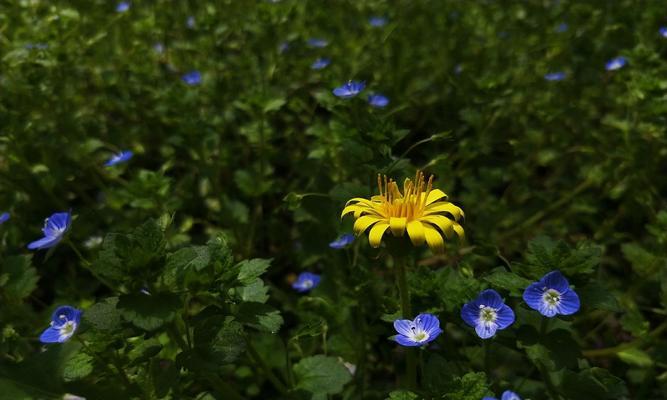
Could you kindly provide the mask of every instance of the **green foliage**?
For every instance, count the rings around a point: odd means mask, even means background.
[[[663,3],[622,0],[601,4],[575,1],[465,2],[451,0],[326,2],[312,0],[132,1],[127,12],[116,12],[117,1],[3,1],[0,16],[0,210],[12,217],[0,225],[0,399],[62,399],[66,392],[90,399],[322,399],[332,400],[479,399],[511,389],[530,399],[659,399],[667,392],[667,179],[667,124],[667,41],[659,32],[664,13]],[[444,256],[411,245],[405,237],[372,249],[364,232],[346,249],[331,249],[329,242],[353,229],[353,217],[339,218],[348,199],[375,196],[378,172],[400,183],[419,169],[434,176],[433,184],[465,211],[466,241],[447,240]],[[403,316],[396,280],[395,243],[404,244],[412,316],[425,311],[437,315],[444,333],[425,348],[406,349],[391,341],[394,320]],[[526,287],[554,269],[563,272],[582,304],[576,314],[545,319],[521,298]],[[483,342],[461,318],[461,307],[487,288],[496,290],[516,315],[515,323]],[[38,340],[54,309],[67,303],[83,311],[82,322],[68,342],[45,345]],[[71,209],[75,219],[61,242],[48,250],[30,251],[25,245],[40,237],[45,216]],[[367,88],[355,98],[339,99],[331,90],[351,79],[366,81]],[[303,270],[322,275],[321,285],[299,294],[290,286]],[[103,164],[121,149],[135,153],[130,161],[107,168]],[[384,93],[391,101],[386,108],[372,108],[366,100],[370,93]],[[606,72],[604,63],[620,54],[629,60],[624,68]],[[320,56],[332,59],[328,68],[313,71],[311,64]],[[185,84],[183,73],[201,71],[200,84]],[[563,81],[546,81],[545,73],[566,71]],[[370,27],[370,16],[386,16],[386,26]],[[309,47],[308,38],[326,38],[328,47]],[[415,385],[409,384],[409,361],[417,364]]]

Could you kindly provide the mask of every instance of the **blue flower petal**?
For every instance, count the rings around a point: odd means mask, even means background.
[[[488,324],[479,324],[475,326],[475,330],[478,336],[483,339],[487,339],[490,338],[495,335],[496,331],[498,327],[495,323],[492,323]]]
[[[659,30],[659,34],[664,38],[667,38],[667,27],[661,27]]]
[[[498,309],[504,304],[503,300],[499,294],[495,290],[491,289],[486,289],[480,293],[478,299],[478,303],[481,305],[490,307]]]
[[[624,67],[627,63],[627,59],[623,56],[619,56],[610,60],[606,63],[605,67],[607,71],[612,71],[620,69]]]
[[[317,58],[311,65],[311,69],[316,70],[320,70],[325,68],[330,64],[331,60],[328,58]]]
[[[62,212],[58,213],[55,213],[46,220],[45,229],[55,230],[56,232],[63,231],[67,230],[70,224],[71,220],[71,214],[68,212]]]
[[[489,396],[485,397],[481,400],[497,400],[499,399],[492,397],[487,397]]]
[[[2,224],[10,219],[10,214],[8,212],[4,212],[0,214],[0,224]]]
[[[479,315],[479,307],[474,301],[464,305],[461,310],[461,317],[469,326],[474,327],[476,326]]]
[[[404,320],[395,320],[393,324],[394,327],[397,332],[401,335],[402,335],[406,336],[411,334],[411,331],[412,321],[403,319]]]
[[[527,287],[524,291],[523,295],[523,299],[528,306],[533,309],[539,311],[542,305],[543,290],[544,286],[541,282],[534,282]]]
[[[508,305],[503,304],[501,308],[497,312],[497,318],[495,322],[498,326],[498,329],[504,329],[511,325],[515,320],[515,315],[512,309]]]
[[[361,81],[349,81],[341,86],[333,90],[333,94],[338,97],[345,98],[349,98],[354,97],[362,91],[365,87],[365,82]]]
[[[540,281],[549,289],[554,289],[561,293],[563,293],[569,289],[569,284],[566,278],[562,274],[561,272],[556,270],[557,271],[552,271],[546,274]]]
[[[554,73],[549,73],[544,75],[544,79],[548,81],[561,81],[565,79],[567,75],[565,72],[552,72]]]
[[[369,96],[368,97],[368,101],[371,106],[379,108],[383,108],[387,106],[389,103],[389,99],[385,96],[381,94],[374,94]]]
[[[440,328],[439,321],[437,317],[431,314],[419,314],[415,319],[417,327],[420,327],[429,334],[430,338],[439,335],[442,331]]]
[[[61,342],[60,331],[61,330],[51,327],[50,327],[43,331],[43,332],[40,336],[39,340],[43,343],[57,343]]]
[[[78,325],[80,322],[82,311],[70,306],[59,306],[53,313],[51,319],[55,326],[61,326],[63,319],[67,321],[74,321]]]
[[[521,400],[520,396],[514,392],[507,390],[502,395],[501,400]]]
[[[121,1],[123,2],[118,3],[116,7],[116,12],[121,13],[128,11],[130,8],[130,2],[125,1]]]
[[[563,315],[570,315],[575,313],[579,310],[580,306],[580,301],[578,295],[572,290],[567,290],[566,292],[562,293],[561,297],[561,301],[558,308],[558,312]]]
[[[104,166],[108,167],[116,165],[127,161],[131,159],[134,155],[132,151],[128,150],[125,150],[113,155],[104,165]]]
[[[421,343],[416,342],[403,335],[396,335],[395,338],[396,342],[397,342],[403,346],[413,347],[422,345],[421,344]]]
[[[56,245],[61,239],[61,237],[45,237],[38,240],[32,242],[28,244],[27,248],[31,250],[42,249],[50,248]]]
[[[309,38],[307,42],[308,46],[316,48],[323,48],[327,46],[329,42],[325,39],[319,38]]]
[[[340,236],[340,237],[333,241],[329,243],[329,247],[335,249],[341,249],[346,247],[354,241],[355,237],[352,233],[347,233]]]
[[[383,27],[387,22],[387,18],[379,16],[374,16],[370,18],[369,19],[369,24],[373,27]]]
[[[194,70],[184,74],[181,79],[185,83],[190,86],[197,85],[201,83],[202,77],[200,72],[196,70]]]
[[[320,282],[321,278],[319,275],[313,273],[307,272],[303,272],[298,276],[296,281],[292,285],[293,288],[299,292],[306,292],[311,290],[318,286]]]

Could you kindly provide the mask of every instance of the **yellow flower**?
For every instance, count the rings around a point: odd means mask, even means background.
[[[425,241],[434,253],[444,253],[444,238],[451,239],[455,233],[460,238],[464,238],[464,231],[459,222],[464,216],[463,210],[447,201],[447,195],[440,190],[432,188],[433,175],[425,182],[423,173],[417,172],[414,182],[406,178],[402,194],[396,182],[386,177],[378,176],[379,195],[372,196],[370,200],[363,198],[354,198],[348,201],[340,217],[353,213],[355,220],[354,231],[358,236],[370,228],[369,237],[370,246],[378,248],[387,229],[396,237],[402,237],[407,230],[408,235],[415,246],[421,246]]]

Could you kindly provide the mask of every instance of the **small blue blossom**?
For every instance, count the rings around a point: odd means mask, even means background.
[[[121,13],[125,12],[129,10],[131,5],[130,2],[123,1],[119,3],[118,3],[116,7],[116,12]]]
[[[122,163],[126,162],[132,158],[133,156],[133,152],[128,150],[126,150],[113,155],[104,165],[104,166],[108,167],[116,165]]]
[[[9,220],[10,218],[10,214],[8,212],[4,212],[0,214],[0,225]]]
[[[323,48],[327,46],[329,42],[325,39],[319,38],[309,38],[307,42],[308,46],[316,48]]]
[[[42,230],[44,235],[44,237],[27,245],[27,248],[31,250],[51,248],[60,242],[64,235],[68,230],[71,224],[71,212],[61,212],[59,213],[55,213],[46,219]]]
[[[374,16],[369,18],[369,24],[373,27],[382,27],[386,25],[388,21],[387,18],[380,16]]]
[[[165,49],[164,44],[160,42],[154,44],[153,49],[157,54],[163,54]]]
[[[40,336],[40,341],[43,343],[62,343],[70,339],[74,334],[80,323],[82,311],[70,306],[61,306],[55,310],[52,316],[50,326]]]
[[[403,346],[407,346],[411,347],[424,345],[434,340],[443,332],[440,328],[440,324],[438,318],[432,314],[419,314],[413,321],[409,320],[395,320],[393,326],[398,333],[395,337],[394,340]]]
[[[578,296],[569,286],[567,279],[558,271],[552,271],[541,278],[538,282],[534,282],[526,288],[523,294],[523,298],[527,305],[531,308],[538,311],[543,315],[551,318],[558,314],[565,315],[570,315],[576,313],[580,307],[580,301]]]
[[[567,23],[563,22],[561,23],[555,28],[555,32],[559,33],[563,33],[568,31],[569,27]]]
[[[290,45],[289,42],[285,41],[279,44],[278,49],[279,53],[281,53],[281,54],[285,52],[289,49]]]
[[[501,297],[495,290],[488,289],[481,292],[476,299],[464,305],[461,310],[461,317],[469,326],[474,327],[477,334],[480,338],[485,339],[493,337],[497,330],[505,329],[513,323],[515,319],[514,313],[510,307],[506,305]]]
[[[341,98],[350,98],[354,97],[362,91],[365,87],[365,82],[361,81],[351,81],[351,80],[339,87],[334,89],[333,92],[334,95]]]
[[[661,37],[666,38],[667,38],[667,27],[660,27],[659,29],[659,33]]]
[[[188,85],[196,85],[200,84],[202,79],[200,71],[194,70],[184,74],[182,77],[183,82],[184,82]]]
[[[627,59],[623,56],[619,56],[610,60],[606,63],[605,67],[607,71],[612,71],[620,69],[624,67],[627,63]]]
[[[548,73],[544,75],[544,79],[548,81],[561,81],[565,79],[567,75],[566,72],[558,71],[560,72],[556,72]]]
[[[308,272],[302,272],[297,278],[297,279],[292,285],[293,288],[299,292],[306,292],[311,290],[319,285],[321,279],[320,275]]]
[[[504,392],[503,393],[501,399],[502,400],[521,400],[520,396],[514,392],[508,390]],[[492,397],[484,397],[483,400],[497,400],[496,398]]]
[[[186,21],[186,26],[191,29],[194,29],[196,24],[195,17],[193,16],[189,16]]]
[[[333,241],[329,243],[329,247],[335,249],[342,249],[346,247],[352,243],[355,239],[354,235],[350,233],[347,233],[340,236],[340,237]]]
[[[389,99],[385,96],[381,94],[377,93],[368,96],[368,101],[371,106],[378,108],[382,108],[386,107],[389,103]]]
[[[331,61],[329,58],[317,58],[312,64],[310,69],[319,70],[323,69],[329,65]]]

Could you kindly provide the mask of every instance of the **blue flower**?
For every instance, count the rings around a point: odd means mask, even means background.
[[[186,21],[186,26],[191,29],[195,28],[196,23],[195,18],[194,16],[189,16]]]
[[[510,307],[504,304],[503,300],[495,290],[488,289],[481,292],[476,299],[464,305],[461,310],[461,317],[469,326],[474,327],[478,336],[483,339],[488,339],[495,335],[496,331],[504,329],[511,325],[515,319],[514,313]]]
[[[559,71],[561,72],[556,72],[548,73],[544,75],[544,79],[548,81],[561,81],[565,79],[567,75],[566,72]]]
[[[365,87],[365,82],[361,81],[351,81],[351,80],[343,85],[333,90],[333,94],[338,97],[345,98],[350,98],[354,97],[362,91]]]
[[[403,346],[409,346],[411,347],[424,345],[434,340],[443,332],[440,328],[440,324],[438,318],[432,314],[419,314],[413,321],[409,320],[396,320],[393,325],[398,334],[394,338],[396,342]]]
[[[312,69],[316,70],[320,70],[326,67],[330,64],[331,60],[328,58],[318,58],[312,63],[311,68]]]
[[[45,220],[44,228],[42,229],[44,237],[27,245],[27,248],[31,250],[51,248],[60,242],[64,235],[69,229],[71,222],[71,212],[61,212],[59,213],[55,213]]]
[[[196,85],[200,84],[202,79],[201,77],[201,73],[197,70],[193,70],[184,74],[182,77],[183,82],[184,82],[188,85]]]
[[[383,108],[387,106],[389,103],[389,99],[385,96],[381,94],[377,93],[368,96],[368,101],[371,106],[379,108]]]
[[[9,220],[10,218],[10,214],[8,212],[4,212],[0,214],[0,225]]]
[[[55,310],[52,316],[50,326],[40,336],[40,341],[43,343],[62,343],[70,339],[75,332],[79,325],[82,313],[82,311],[70,306],[61,306]]]
[[[624,67],[627,63],[627,59],[623,56],[619,56],[610,60],[606,63],[605,67],[607,71],[612,71],[620,69]]]
[[[299,292],[306,292],[311,290],[319,285],[321,279],[320,275],[308,272],[304,272],[299,275],[297,279],[292,285],[293,288]]]
[[[128,150],[126,151],[122,151],[118,153],[113,155],[104,165],[104,166],[109,167],[118,164],[126,162],[132,158],[133,156],[133,152]]]
[[[158,42],[154,44],[153,49],[156,53],[160,54],[164,53],[165,48],[163,43],[159,42]]]
[[[563,22],[562,21],[555,29],[555,31],[558,33],[563,33],[568,31],[569,27],[567,23]]]
[[[502,400],[521,400],[521,399],[517,393],[508,390],[504,392],[503,393],[501,399]],[[496,398],[492,397],[484,397],[483,400],[497,400]]]
[[[116,12],[121,13],[125,12],[129,10],[131,5],[130,2],[123,1],[119,3],[118,3],[116,8]]]
[[[309,38],[307,42],[308,46],[316,48],[323,48],[327,46],[329,42],[325,39],[319,38]]]
[[[667,27],[662,27],[660,28],[659,29],[659,33],[661,37],[666,38],[667,38]]]
[[[355,237],[352,233],[347,233],[340,236],[340,237],[333,241],[329,243],[329,247],[335,249],[341,249],[346,247],[354,241]]]
[[[369,24],[373,27],[382,27],[386,25],[388,21],[387,18],[379,16],[374,16],[369,18]]]
[[[558,271],[552,271],[541,278],[538,282],[534,282],[526,288],[523,294],[523,298],[527,305],[531,308],[538,311],[543,315],[547,317],[553,317],[558,314],[565,315],[571,315],[578,311],[580,307],[580,301],[578,296],[574,291],[570,289],[567,279]]]

